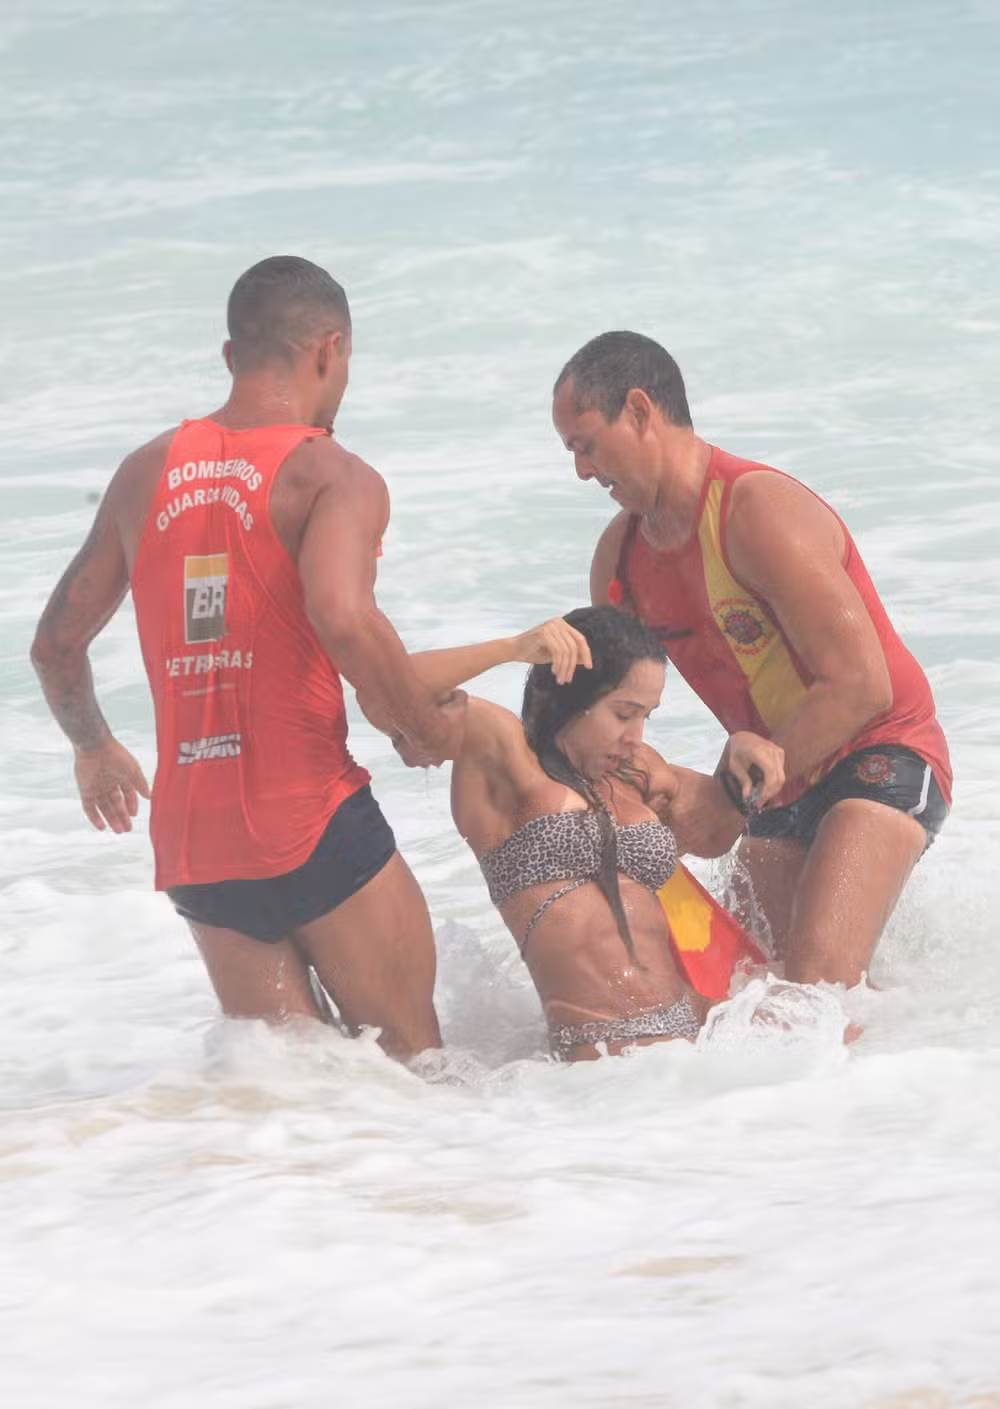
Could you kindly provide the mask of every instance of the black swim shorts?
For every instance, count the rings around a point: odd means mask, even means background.
[[[748,832],[753,837],[794,839],[807,844],[812,842],[822,819],[837,802],[851,798],[859,798],[875,801],[913,816],[926,829],[928,846],[940,830],[949,810],[929,764],[909,748],[892,744],[874,746],[859,750],[842,759],[830,772],[796,801],[785,807],[764,810],[750,817]]]
[[[225,880],[219,882],[171,887],[166,892],[178,913],[188,921],[235,930],[263,942],[277,942],[287,937],[292,930],[333,910],[368,883],[385,866],[396,850],[395,838],[369,788],[366,784],[342,803],[332,817],[313,852],[303,865],[274,878]]]

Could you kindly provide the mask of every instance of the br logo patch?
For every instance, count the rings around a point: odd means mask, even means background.
[[[185,642],[190,644],[221,640],[225,634],[225,617],[228,580],[228,555],[223,553],[206,556],[190,556],[184,558],[184,586]]]

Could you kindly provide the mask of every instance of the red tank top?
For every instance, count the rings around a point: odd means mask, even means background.
[[[655,549],[641,536],[637,515],[629,524],[617,572],[641,619],[662,634],[668,657],[729,733],[747,729],[769,738],[800,701],[812,679],[763,598],[737,580],[723,546],[732,486],[741,475],[771,468],[742,460],[713,447],[693,532],[685,546],[665,553]],[[872,745],[893,744],[910,747],[930,765],[943,794],[950,802],[952,777],[946,740],[936,717],[933,698],[926,676],[893,629],[850,533],[839,519],[846,541],[845,567],[875,626],[889,671],[893,697],[892,706],[869,721],[859,733],[806,777],[789,780],[775,805],[791,803],[847,754]],[[673,632],[687,633],[678,639],[668,639]]]
[[[150,827],[156,865],[156,887],[275,876],[296,868],[309,857],[337,806],[368,781],[369,774],[350,758],[341,682],[307,619],[298,571],[271,524],[268,498],[279,467],[294,448],[322,430],[293,425],[230,431],[209,420],[184,421],[172,441],[143,531],[131,580],[141,647],[155,705],[158,763],[153,790]]]

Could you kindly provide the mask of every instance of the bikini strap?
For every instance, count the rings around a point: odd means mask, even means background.
[[[529,920],[519,947],[522,958],[531,932],[543,915],[555,902],[589,882],[590,877],[580,877],[559,888],[548,897],[538,908]]]

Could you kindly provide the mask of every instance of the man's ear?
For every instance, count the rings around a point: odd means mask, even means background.
[[[222,356],[226,366],[232,376],[234,373],[234,369],[231,340],[227,339],[222,346]]]
[[[632,388],[627,394],[625,408],[638,434],[644,434],[650,423],[652,416],[652,404],[647,394],[640,388]]]
[[[318,344],[317,353],[317,370],[321,378],[325,378],[337,357],[341,352],[341,346],[345,335],[339,330],[334,330],[324,335]]]

